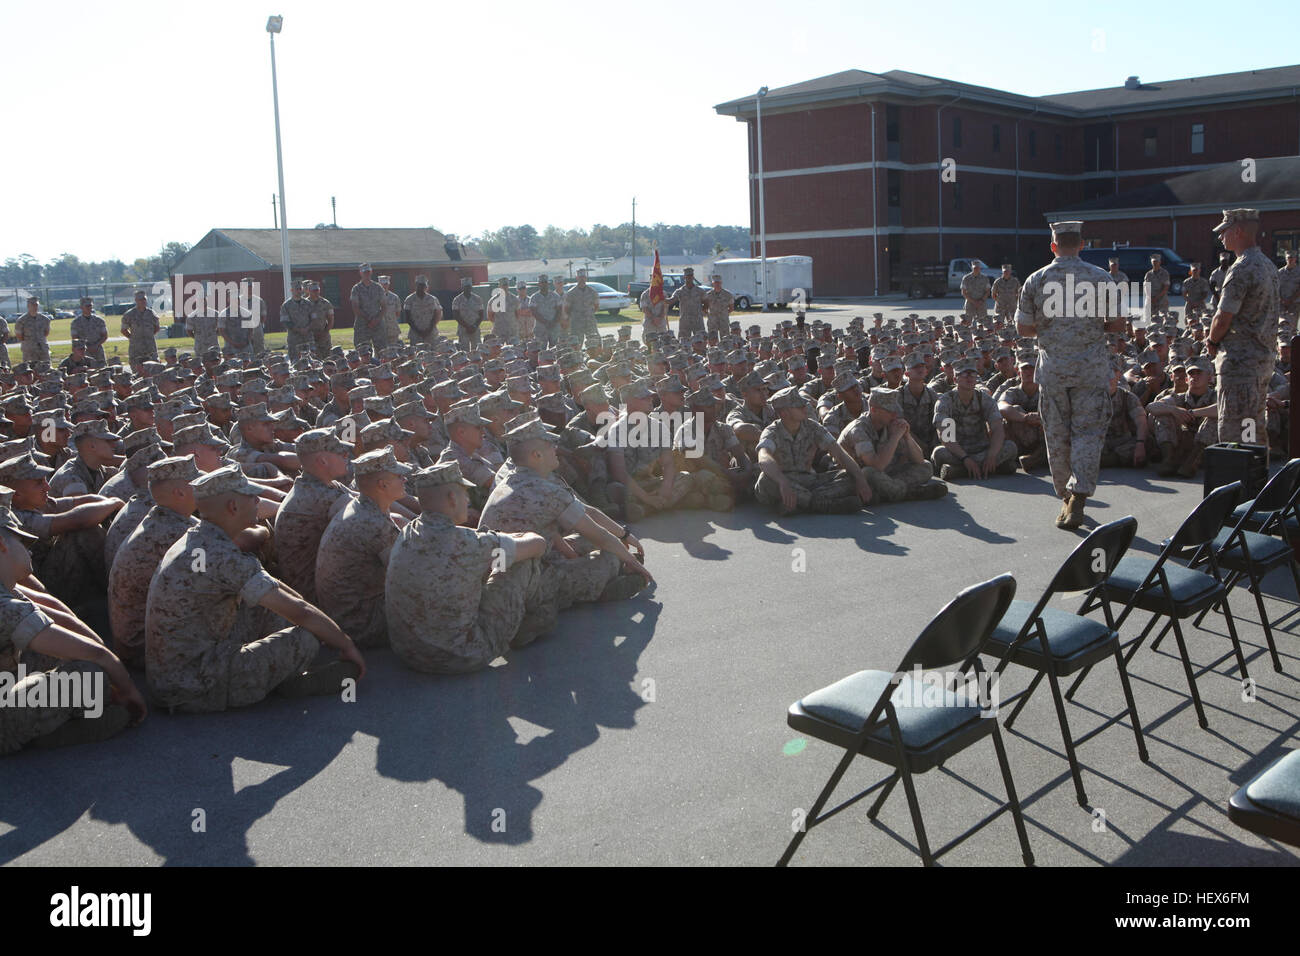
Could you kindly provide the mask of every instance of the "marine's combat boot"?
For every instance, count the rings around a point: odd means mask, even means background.
[[[1084,508],[1087,496],[1075,493],[1071,495],[1067,513],[1060,527],[1066,529],[1077,529],[1082,525],[1084,517]]]

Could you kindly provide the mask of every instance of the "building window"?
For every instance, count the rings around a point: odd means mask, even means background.
[[[340,284],[338,275],[335,273],[330,273],[322,277],[321,281],[322,285],[321,294],[337,307],[340,303]]]
[[[900,114],[899,107],[890,105],[886,109],[886,126],[887,160],[899,160],[901,152],[900,129]]]
[[[1056,159],[1060,161],[1063,157],[1063,137],[1061,133],[1058,132],[1054,134],[1054,150]]]
[[[1036,130],[1032,129],[1028,131],[1028,155],[1032,158],[1037,156],[1037,141]]]
[[[992,129],[992,152],[1000,152],[1001,141],[999,124],[993,124]]]
[[[1191,137],[1190,152],[1193,154],[1204,154],[1204,124],[1200,123],[1194,123],[1191,129]]]
[[[1030,184],[1028,188],[1028,204],[1031,212],[1036,213],[1039,211],[1038,200],[1038,186]]]
[[[991,198],[992,206],[995,211],[1001,211],[1001,184],[997,183],[993,183],[991,190]]]
[[[1153,158],[1157,156],[1158,138],[1158,133],[1156,127],[1148,127],[1143,130],[1144,148],[1144,156],[1147,158]]]
[[[962,145],[962,130],[960,117],[954,117],[952,125],[952,146],[959,149]]]
[[[954,211],[960,211],[962,208],[962,184],[954,181],[952,194],[953,198],[952,206]]]

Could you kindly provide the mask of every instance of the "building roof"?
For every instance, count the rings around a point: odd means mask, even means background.
[[[487,259],[473,246],[462,246],[461,259],[453,260],[445,247],[447,236],[431,228],[290,229],[288,230],[291,258],[294,268],[355,268],[362,262],[370,262],[377,266],[420,266],[453,262],[484,263]],[[275,229],[241,229],[220,228],[211,230],[193,249],[200,250],[208,243],[217,245],[223,239],[240,247],[273,268],[281,265],[281,233]]]
[[[768,91],[763,108],[774,110],[868,100],[885,96],[907,99],[954,97],[1014,109],[1021,108],[1072,119],[1100,117],[1121,113],[1293,96],[1300,85],[1300,65],[1128,85],[1034,97],[896,69],[880,74],[859,70],[847,70]],[[743,120],[755,114],[755,93],[714,106],[717,113]]]
[[[1257,159],[1252,181],[1243,181],[1243,166],[1236,161],[1173,177],[1164,181],[1092,200],[1048,213],[1048,221],[1064,218],[1066,213],[1079,213],[1085,220],[1089,213],[1107,212],[1114,213],[1173,209],[1186,212],[1215,211],[1225,208],[1300,208],[1300,156]]]

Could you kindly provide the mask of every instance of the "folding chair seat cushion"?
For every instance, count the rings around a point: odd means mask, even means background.
[[[893,675],[885,671],[863,670],[807,695],[790,708],[788,724],[794,729],[851,749],[854,736],[860,733],[873,707]],[[905,675],[892,695],[905,748],[910,751],[927,751],[948,740],[958,731],[980,722],[981,708],[978,702],[945,691],[942,705],[937,703],[938,688],[926,685],[917,686],[911,675]],[[893,747],[889,726],[885,724],[870,736],[868,743],[884,746],[886,760]],[[873,746],[871,756],[877,756],[877,748]]]
[[[1251,561],[1257,565],[1264,566],[1271,565],[1275,562],[1282,563],[1290,559],[1293,553],[1291,547],[1280,538],[1244,530],[1243,535],[1250,554]],[[1224,552],[1222,550],[1232,532],[1232,528],[1225,526],[1216,536],[1213,543],[1219,564],[1232,570],[1245,570],[1245,558],[1239,542],[1234,544],[1231,550]]]
[[[1250,499],[1235,508],[1232,513],[1229,527],[1235,526],[1242,519],[1253,504],[1255,499]],[[1260,511],[1253,515],[1249,526],[1258,527],[1275,512]],[[1293,516],[1288,516],[1285,522],[1289,531],[1300,533],[1300,521]]]
[[[1098,656],[1111,652],[1101,646],[1113,635],[1106,623],[1048,606],[1041,615],[1052,656],[1059,660],[1075,658],[1092,648],[1100,652]],[[995,629],[985,650],[990,653],[1000,652],[1015,640],[1035,606],[1032,602],[1013,600],[1002,620]],[[1021,656],[1042,658],[1040,640],[1035,627],[1017,650],[1013,658]],[[1058,669],[1059,674],[1070,672]]]
[[[1167,578],[1171,595],[1176,605],[1197,605],[1194,610],[1210,602],[1222,590],[1222,585],[1209,574],[1167,561],[1162,568]],[[1117,565],[1106,582],[1105,589],[1112,594],[1122,594],[1127,598],[1139,589],[1155,563],[1153,559],[1136,556],[1126,556]],[[1164,612],[1167,608],[1158,577],[1136,605],[1145,610]]]
[[[1229,802],[1229,818],[1249,830],[1295,845],[1300,845],[1300,749],[1284,755],[1234,793]]]

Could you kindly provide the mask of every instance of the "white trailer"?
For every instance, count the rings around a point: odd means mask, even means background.
[[[767,303],[782,307],[799,302],[811,303],[813,295],[812,257],[806,256],[790,255],[766,258]],[[722,276],[722,286],[734,295],[736,309],[761,308],[764,303],[762,269],[762,260],[757,258],[715,260],[712,271]]]

